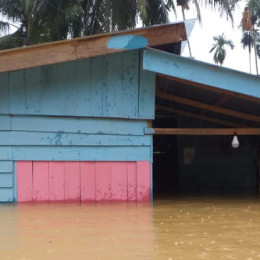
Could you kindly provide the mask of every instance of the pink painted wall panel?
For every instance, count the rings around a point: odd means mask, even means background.
[[[64,167],[65,173],[64,177],[65,181],[65,201],[76,202],[80,202],[80,163],[78,162],[64,162]]]
[[[150,162],[146,161],[141,161],[137,162],[137,201],[150,201],[151,199],[151,167]]]
[[[94,162],[81,162],[80,164],[81,184],[81,201],[95,201],[96,199],[96,163]]]
[[[111,163],[109,162],[100,162],[96,163],[96,200],[99,201],[110,201],[111,199]]]
[[[106,201],[150,201],[151,197],[151,165],[149,161],[131,162],[37,162],[17,162],[17,174],[18,196],[18,201]]]
[[[17,198],[18,202],[27,202],[32,201],[32,162],[30,161],[18,161],[16,165],[17,173]]]
[[[48,201],[49,199],[49,163],[47,162],[33,162],[33,201]]]
[[[65,197],[64,182],[64,162],[49,162],[49,200],[52,201],[64,201]]]
[[[127,201],[127,162],[115,162],[111,163],[111,200],[114,201]]]
[[[136,201],[137,199],[137,166],[136,162],[128,162],[127,165],[127,181],[128,197],[128,201]]]

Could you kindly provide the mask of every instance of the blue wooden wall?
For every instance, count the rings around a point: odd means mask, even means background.
[[[16,201],[16,193],[15,161],[24,160],[53,161],[137,161],[144,160],[152,162],[152,136],[144,135],[144,128],[148,126],[146,121],[154,118],[155,73],[144,71],[140,68],[140,54],[138,50],[89,59],[0,74],[0,202]]]

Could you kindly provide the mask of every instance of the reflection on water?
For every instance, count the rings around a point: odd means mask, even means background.
[[[191,199],[187,198],[160,200],[155,201],[153,205],[137,203],[103,203],[81,204],[34,204],[0,205],[0,259],[132,259],[164,259],[168,260],[183,259],[187,260],[204,259],[242,259],[247,260],[260,259],[260,203],[258,199],[197,198]]]

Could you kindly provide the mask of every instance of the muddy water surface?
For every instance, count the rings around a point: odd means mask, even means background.
[[[163,259],[168,260],[183,259],[187,260],[206,259],[242,259],[247,260],[260,259],[260,200],[255,198],[246,199],[216,198],[197,198],[193,199],[185,198],[158,200],[152,204],[118,203],[66,204],[34,204],[0,205],[0,259],[104,259]]]

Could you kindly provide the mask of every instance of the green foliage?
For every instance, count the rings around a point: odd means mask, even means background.
[[[218,64],[222,65],[225,59],[226,55],[226,51],[225,47],[228,46],[232,49],[235,47],[232,41],[225,38],[224,34],[217,36],[213,37],[213,38],[215,42],[212,47],[210,51],[209,51],[210,53],[214,51],[215,50],[214,54],[213,59],[216,64]]]

